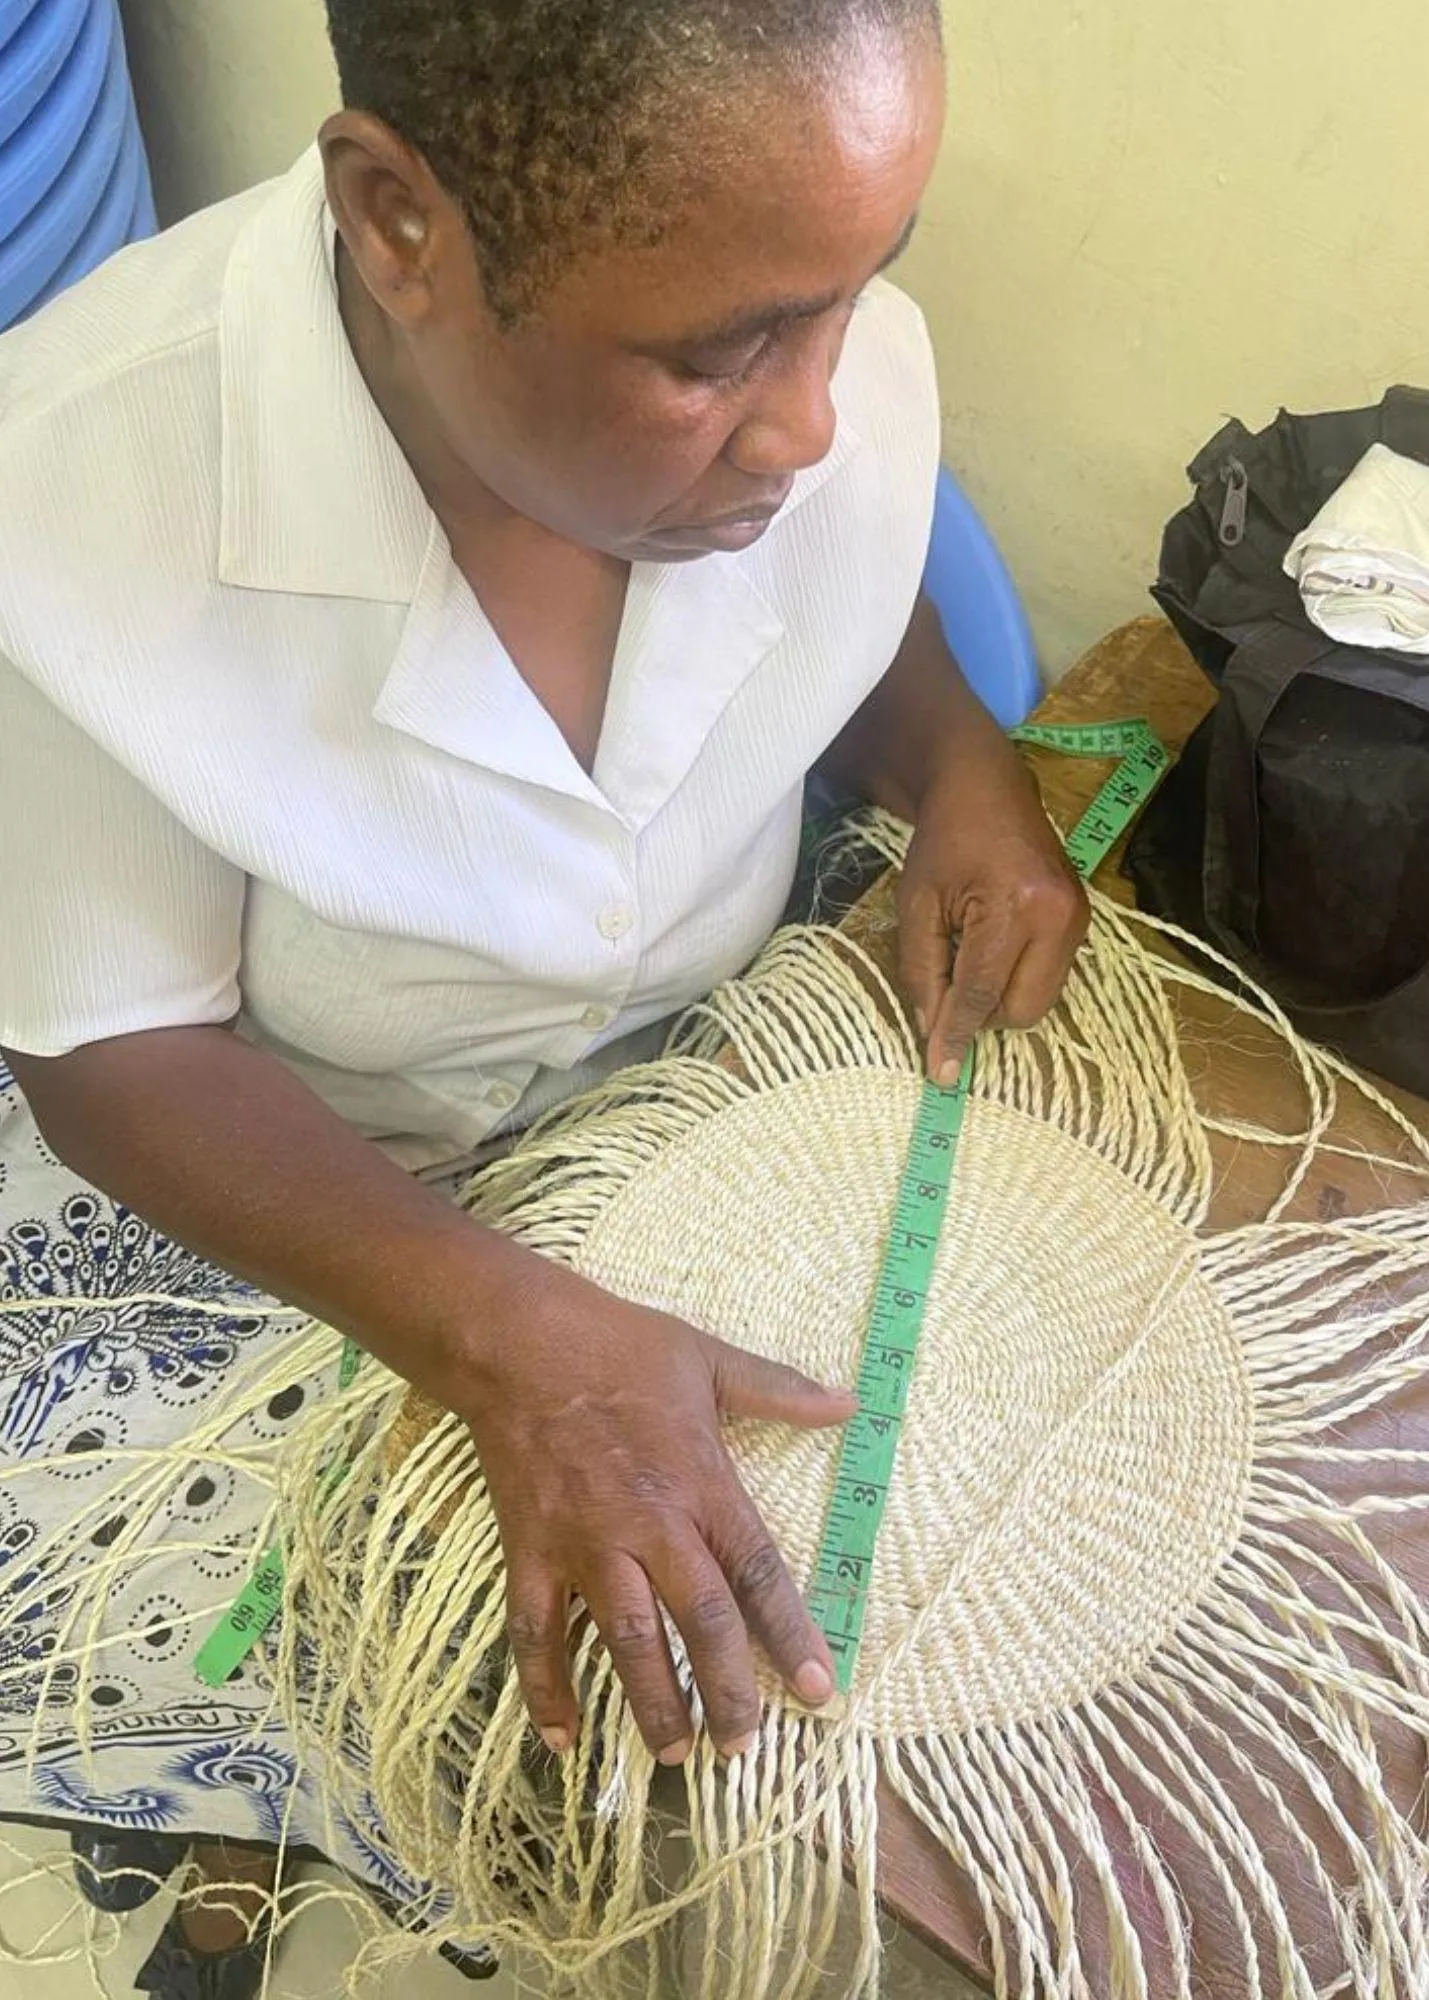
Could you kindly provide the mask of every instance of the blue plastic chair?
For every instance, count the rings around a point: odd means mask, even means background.
[[[924,579],[925,589],[937,609],[947,642],[971,687],[1005,729],[1023,722],[1041,699],[1042,689],[1033,636],[1018,591],[989,531],[950,471],[943,467],[939,475],[931,540]]]
[[[95,267],[123,244],[152,233],[156,225],[148,172],[125,57],[117,0],[0,0],[0,329],[24,317]]]

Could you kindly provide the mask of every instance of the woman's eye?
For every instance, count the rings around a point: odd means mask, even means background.
[[[770,340],[767,336],[731,355],[690,356],[682,358],[679,365],[682,372],[694,379],[726,386],[736,386],[749,376],[768,348]]]

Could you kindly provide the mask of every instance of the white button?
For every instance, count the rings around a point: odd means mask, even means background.
[[[631,910],[626,905],[614,905],[601,912],[597,921],[599,931],[602,937],[609,941],[615,941],[625,936],[632,927],[633,917]]]
[[[510,1109],[518,1102],[520,1092],[510,1084],[498,1083],[490,1088],[486,1094],[488,1103],[498,1110]]]
[[[591,1006],[586,1009],[581,1018],[583,1028],[593,1032],[601,1030],[608,1026],[614,1017],[613,1011],[599,1006]]]

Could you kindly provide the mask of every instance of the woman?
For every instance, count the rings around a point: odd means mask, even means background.
[[[0,1038],[15,1079],[0,1132],[0,1275],[11,1297],[185,1292],[217,1308],[190,1325],[163,1308],[0,1317],[0,1539],[19,1577],[0,1619],[0,1807],[108,1830],[156,1829],[187,1843],[319,1828],[249,1670],[216,1697],[193,1678],[196,1629],[245,1573],[262,1501],[227,1465],[189,1464],[145,1562],[117,1564],[83,1764],[59,1673],[27,1777],[36,1674],[62,1614],[33,1596],[47,1532],[82,1505],[97,1549],[128,1546],[102,1504],[115,1449],[180,1448],[232,1373],[285,1334],[256,1293],[319,1315],[467,1421],[481,1450],[510,1565],[510,1632],[534,1726],[559,1753],[575,1722],[563,1631],[576,1592],[599,1621],[652,1751],[675,1764],[692,1745],[657,1606],[666,1606],[687,1643],[716,1743],[734,1752],[756,1724],[755,1645],[810,1704],[831,1693],[828,1654],[721,1447],[721,1414],[836,1425],[853,1401],[611,1297],[473,1225],[447,1200],[453,1174],[558,1097],[653,1044],[661,1022],[755,953],[790,890],[805,777],[815,763],[916,822],[902,905],[904,970],[937,1076],[950,1076],[981,1025],[1030,1021],[1055,998],[1084,926],[1083,902],[1017,760],[964,686],[919,589],[938,446],[937,394],[922,321],[878,275],[907,242],[939,142],[944,88],[933,0],[329,0],[347,107],[287,179],[208,212],[121,260],[0,345]],[[233,1935],[203,1911],[170,1932],[148,1982],[176,1994]],[[306,1383],[253,1426],[269,1436],[327,1384]],[[251,1964],[211,1958],[205,1990],[241,1991]],[[342,1861],[380,1877],[360,1827]]]

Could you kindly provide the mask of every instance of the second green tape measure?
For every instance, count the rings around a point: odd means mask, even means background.
[[[195,1660],[195,1674],[202,1684],[214,1690],[222,1688],[260,1641],[281,1610],[285,1588],[286,1568],[281,1548],[275,1545],[262,1556],[240,1593],[201,1648]],[[338,1380],[339,1392],[347,1389],[355,1379],[361,1363],[361,1350],[350,1338],[343,1343]],[[343,1476],[343,1468],[335,1465],[326,1476],[323,1491],[328,1492]]]
[[[884,1262],[878,1277],[858,1382],[859,1409],[845,1428],[823,1540],[815,1566],[808,1607],[832,1650],[839,1694],[851,1692],[865,1620],[879,1528],[883,1520],[943,1222],[953,1181],[958,1145],[973,1083],[976,1052],[970,1052],[955,1088],[924,1085]],[[1117,767],[1066,840],[1067,853],[1084,881],[1090,877],[1153,793],[1171,764],[1170,754],[1143,720],[1083,726],[1034,724],[1012,731],[1015,740],[1083,758],[1117,758]]]

